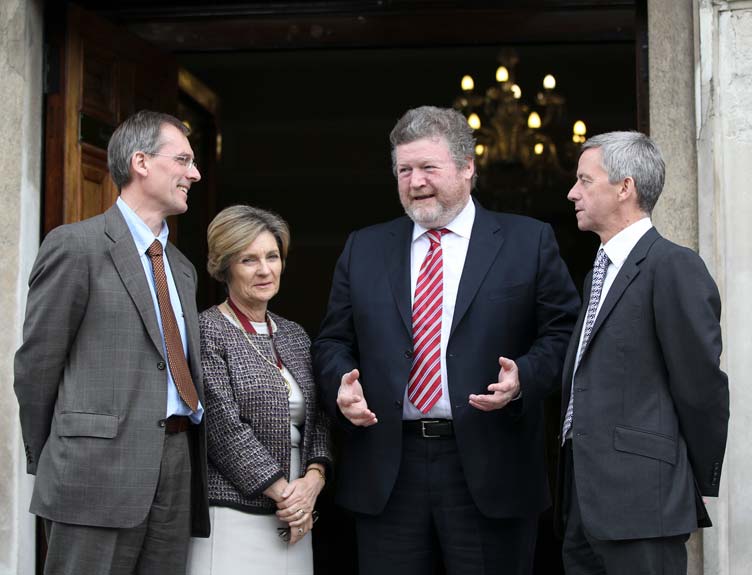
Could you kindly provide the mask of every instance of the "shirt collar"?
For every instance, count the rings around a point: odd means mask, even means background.
[[[471,235],[476,210],[473,199],[470,197],[461,212],[448,224],[444,228],[461,237],[469,239]],[[414,222],[412,238],[413,242],[424,234],[430,229],[422,226]]]
[[[650,217],[646,216],[622,230],[610,239],[605,245],[600,244],[608,256],[611,263],[619,270],[629,254],[644,234],[653,227]]]
[[[159,234],[156,238],[150,228],[122,198],[118,197],[116,203],[124,218],[138,250],[139,254],[144,254],[155,239],[158,239],[162,245],[163,250],[165,250],[169,231],[166,221],[163,221],[161,230]]]

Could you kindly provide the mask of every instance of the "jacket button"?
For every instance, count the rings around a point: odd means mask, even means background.
[[[414,354],[413,350],[406,350],[404,353],[404,357],[407,359],[411,359],[412,358]]]
[[[395,400],[394,405],[397,407],[402,407],[403,403],[401,400]]]
[[[159,363],[158,361],[157,367],[159,370],[163,370],[167,367],[166,366],[165,362],[161,361]]]
[[[166,419],[160,419],[158,422],[158,426],[162,428],[164,428],[166,425]]]

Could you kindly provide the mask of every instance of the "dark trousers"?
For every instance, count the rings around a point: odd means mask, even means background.
[[[357,514],[356,519],[360,575],[431,575],[439,571],[442,562],[447,575],[526,575],[531,573],[537,532],[537,517],[493,519],[483,516],[471,498],[463,473],[454,437],[427,439],[405,432],[403,436],[403,450],[400,470],[391,496],[383,512],[376,516]]]
[[[191,467],[187,432],[166,435],[158,485],[151,509],[142,523],[133,528],[110,528],[67,524],[46,520],[45,529],[48,542],[48,548],[44,573],[51,575],[124,575],[128,574],[147,575],[185,575],[188,545],[190,537],[190,489]]]
[[[573,454],[570,439],[563,448],[564,464],[564,489],[565,499],[563,507],[565,528],[562,552],[566,575],[687,575],[687,554],[685,544],[689,535],[643,539],[615,540],[598,540],[588,533],[583,524],[577,494],[576,483],[573,471]]]

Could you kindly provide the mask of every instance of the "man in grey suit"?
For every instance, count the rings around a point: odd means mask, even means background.
[[[579,230],[596,232],[602,241],[592,273],[585,279],[584,305],[565,359],[561,418],[563,445],[560,458],[558,496],[560,527],[564,534],[563,557],[567,574],[685,574],[687,569],[686,540],[694,529],[711,525],[702,497],[717,496],[728,428],[729,398],[727,377],[719,367],[721,351],[720,298],[715,284],[698,254],[662,238],[652,225],[650,215],[664,185],[665,167],[659,150],[649,138],[637,132],[612,132],[591,138],[583,145],[575,184],[567,196],[574,204]]]
[[[166,217],[185,212],[190,185],[200,179],[183,123],[169,115],[144,110],[128,118],[114,133],[107,150],[110,172],[121,193],[116,203],[102,215],[52,230],[43,241],[30,277],[23,343],[15,356],[15,383],[29,473],[37,475],[29,511],[45,519],[48,547],[45,574],[184,573],[190,535],[207,536],[209,529],[206,483],[206,457],[194,267],[167,239]]]

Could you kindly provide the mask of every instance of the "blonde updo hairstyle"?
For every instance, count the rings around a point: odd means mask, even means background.
[[[290,240],[290,234],[288,224],[278,215],[269,211],[245,205],[235,205],[226,208],[217,214],[209,225],[207,230],[208,252],[207,270],[211,276],[218,281],[227,284],[229,279],[228,272],[230,267],[241,252],[253,242],[261,234],[266,231],[270,232],[275,239],[280,252],[283,270],[286,259]]]

